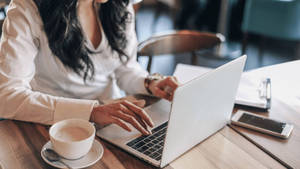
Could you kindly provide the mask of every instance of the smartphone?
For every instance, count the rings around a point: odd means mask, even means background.
[[[282,122],[272,119],[254,114],[252,113],[239,110],[236,114],[232,117],[231,122],[233,124],[248,128],[259,131],[263,133],[269,134],[275,136],[283,138],[288,138],[293,129],[293,125],[283,122]]]

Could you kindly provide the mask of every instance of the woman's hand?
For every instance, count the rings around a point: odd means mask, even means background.
[[[105,125],[109,124],[114,123],[118,125],[124,129],[128,131],[131,131],[130,126],[129,128],[128,123],[130,124],[142,133],[142,134],[147,135],[151,134],[151,130],[148,130],[148,124],[150,127],[154,127],[154,125],[150,117],[149,116],[142,108],[145,104],[145,100],[134,101],[136,102],[130,102],[126,100],[125,100],[114,103],[112,103],[98,106],[93,109],[91,117],[91,121],[101,125]]]
[[[149,85],[149,89],[152,93],[155,96],[166,99],[170,101],[174,100],[173,99],[173,96],[176,89],[179,85],[176,77],[174,76],[169,76],[167,77],[162,79],[156,80],[152,80],[150,84]]]

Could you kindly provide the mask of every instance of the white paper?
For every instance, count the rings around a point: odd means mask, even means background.
[[[260,86],[261,78],[251,78],[246,74],[248,73],[243,73],[240,83],[235,102],[238,104],[245,105],[262,108],[266,108],[266,103],[267,105],[266,99],[260,97],[259,92],[259,90],[258,90]],[[182,64],[178,64],[173,75],[177,77],[180,83],[183,84],[214,69],[212,69],[212,68]]]

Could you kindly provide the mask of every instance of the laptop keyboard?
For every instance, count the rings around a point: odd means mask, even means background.
[[[148,156],[149,157],[158,161],[161,160],[161,156],[162,154],[165,136],[168,122],[166,122],[161,125],[157,127],[152,130],[152,134],[148,136],[142,136],[135,139],[126,144],[128,146]]]

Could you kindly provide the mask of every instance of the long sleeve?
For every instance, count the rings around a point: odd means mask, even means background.
[[[137,53],[137,46],[138,44],[135,29],[135,24],[134,19],[133,19],[132,19],[128,25],[126,34],[128,41],[126,51],[129,57],[127,64],[121,65],[115,72],[117,80],[118,86],[125,91],[130,94],[140,93],[141,94],[148,94],[144,86],[144,80],[145,78],[148,74],[148,72],[143,69],[137,61],[136,57]],[[134,18],[134,14],[133,9],[131,3],[128,8],[128,9],[132,16],[130,18]]]
[[[79,118],[88,120],[93,107],[96,102],[95,100],[89,100],[73,99],[54,96],[32,90],[30,83],[34,77],[35,73],[35,58],[39,52],[38,37],[40,25],[36,24],[37,10],[32,1],[19,1],[15,0],[10,4],[4,24],[3,29],[0,46],[0,117],[3,118],[34,122],[46,124],[51,124],[58,121],[69,118]],[[36,15],[34,20],[34,15]]]

